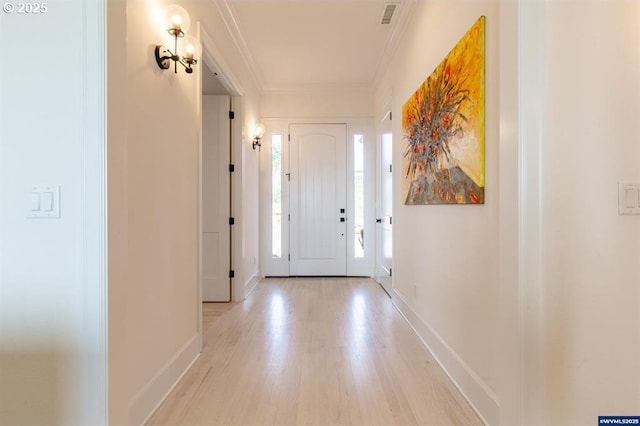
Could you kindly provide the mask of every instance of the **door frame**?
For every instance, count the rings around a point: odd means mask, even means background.
[[[271,155],[271,134],[282,134],[284,142],[288,143],[289,126],[296,124],[330,124],[347,123],[347,183],[350,188],[352,182],[349,177],[353,175],[353,150],[348,148],[352,146],[354,135],[361,134],[365,136],[365,170],[375,170],[377,141],[375,121],[373,117],[354,118],[332,117],[314,119],[294,117],[274,117],[261,119],[265,127],[265,135],[262,141],[262,153],[260,160],[260,273],[262,277],[289,277],[289,264],[287,258],[289,251],[289,233],[288,226],[283,226],[282,237],[282,245],[283,257],[278,259],[271,257],[271,166]],[[347,276],[374,277],[375,253],[375,238],[365,238],[365,259],[353,259],[349,245],[347,249]],[[375,224],[375,173],[368,173],[369,178],[365,179],[365,224]],[[284,149],[282,181],[285,185],[286,174],[289,168],[289,156],[288,149]],[[283,193],[282,208],[284,213],[289,211],[288,188],[284,188]],[[352,198],[352,190],[349,190],[347,196]]]
[[[230,154],[231,165],[236,161],[242,161],[242,133],[243,113],[242,109],[244,92],[239,82],[223,59],[223,55],[210,36],[198,22],[196,27],[197,35],[202,45],[202,61],[215,73],[231,99],[231,110],[235,112],[235,118],[231,121]],[[197,238],[198,250],[197,274],[198,278],[198,292],[197,303],[198,317],[197,326],[200,350],[202,350],[203,339],[202,314],[202,268],[203,245],[202,236],[203,225],[202,212],[203,205],[202,196],[203,146],[202,139],[203,135],[202,126],[202,74],[200,70],[197,74],[197,117],[199,129],[198,158],[198,234]],[[241,259],[241,219],[242,203],[241,188],[238,169],[241,169],[241,164],[236,164],[236,172],[231,175],[230,196],[230,214],[236,218],[236,224],[230,233],[230,243],[231,247],[230,260],[230,269],[238,270],[236,259]],[[244,295],[243,289],[238,289],[239,283],[243,283],[242,277],[237,274],[235,279],[231,280],[231,301],[236,300]]]
[[[224,277],[225,270],[232,269],[232,243],[231,234],[234,228],[229,223],[228,217],[232,217],[232,207],[233,195],[231,189],[231,175],[227,167],[231,162],[231,120],[228,116],[228,111],[232,110],[231,103],[231,96],[227,94],[223,95],[203,95],[203,113],[206,103],[210,108],[214,105],[219,114],[216,118],[220,121],[220,126],[215,127],[212,133],[204,135],[205,120],[201,120],[202,131],[201,138],[203,145],[200,154],[200,176],[199,186],[200,209],[204,210],[203,191],[205,184],[203,176],[206,170],[214,169],[219,178],[224,180],[218,182],[220,190],[219,199],[226,200],[227,204],[221,203],[217,205],[220,216],[218,222],[220,237],[224,236],[224,245],[218,243],[218,250],[224,252],[224,261],[220,263],[220,275]],[[216,164],[203,164],[204,141],[202,141],[203,136],[217,139],[216,149],[218,154],[225,150],[224,158],[220,155],[216,155]],[[223,300],[204,300],[205,294],[204,274],[202,274],[202,302],[222,303],[231,302],[232,288],[232,279],[228,277],[221,279],[226,280],[228,288],[228,296]],[[204,271],[203,259],[204,249],[199,256],[202,271]],[[200,211],[200,222],[204,223],[203,211]],[[204,226],[203,224],[200,237],[204,239]],[[210,98],[222,98],[220,102]],[[217,258],[222,260],[220,251]],[[209,145],[208,149],[213,149],[213,145]],[[225,118],[221,118],[223,113]],[[225,211],[220,210],[224,207]]]
[[[386,103],[377,121],[377,150],[376,173],[376,218],[383,218],[382,193],[383,188],[381,171],[383,152],[383,134],[385,134],[383,124],[389,116],[392,139],[394,135],[392,115],[392,99],[390,98]],[[376,222],[376,243],[374,272],[376,280],[391,298],[394,285],[393,284],[393,256],[395,241],[392,233],[392,261],[388,276],[382,274],[382,251],[383,249],[382,226]],[[392,182],[391,217],[394,217],[395,209],[394,197],[395,189],[395,173],[392,173]],[[393,150],[393,144],[391,164],[394,165]]]

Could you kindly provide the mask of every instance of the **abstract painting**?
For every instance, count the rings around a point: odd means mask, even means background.
[[[481,16],[404,105],[402,110],[403,142],[403,196],[405,204],[413,205],[436,204],[484,204],[485,172],[485,17]]]

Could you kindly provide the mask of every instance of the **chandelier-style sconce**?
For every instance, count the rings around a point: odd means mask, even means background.
[[[265,128],[263,124],[259,123],[255,125],[254,130],[254,136],[252,146],[254,150],[255,150],[257,146],[260,151],[262,137],[264,136]]]
[[[172,51],[168,48],[158,44],[155,49],[155,56],[156,62],[162,70],[170,69],[171,61],[174,63],[174,73],[177,73],[177,65],[180,64],[185,68],[186,73],[191,74],[193,70],[192,66],[197,64],[198,60],[200,44],[195,37],[186,34],[190,26],[190,18],[185,9],[177,5],[172,5],[166,8],[165,16],[166,26],[166,30],[174,39],[174,50]],[[178,39],[183,38],[184,55],[180,56],[178,52]]]

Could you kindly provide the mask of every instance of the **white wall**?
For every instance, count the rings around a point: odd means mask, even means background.
[[[260,113],[263,118],[282,118],[286,117],[301,118],[340,117],[372,117],[374,113],[372,92],[361,89],[348,90],[311,90],[307,92],[292,93],[288,92],[268,92],[262,95]]]
[[[582,425],[596,422],[597,416],[619,414],[638,415],[640,411],[640,389],[637,378],[640,367],[640,216],[619,217],[617,183],[620,179],[640,181],[640,130],[637,124],[640,112],[640,6],[636,1],[552,1],[547,4],[546,38],[547,82],[545,95],[542,198],[542,265],[544,302],[542,306],[546,375],[546,424],[563,425]]]
[[[536,425],[540,422],[522,423],[523,403],[532,399],[529,395],[525,398],[523,394],[523,376],[526,371],[523,365],[523,349],[521,332],[524,314],[520,304],[521,284],[522,275],[520,268],[522,239],[519,231],[522,224],[519,214],[522,204],[519,195],[522,184],[537,180],[535,175],[530,179],[521,179],[519,175],[521,167],[520,157],[522,140],[521,132],[519,96],[523,82],[519,75],[521,59],[519,53],[522,44],[520,33],[522,24],[532,22],[534,29],[538,27],[537,14],[529,14],[530,18],[526,20],[522,4],[515,0],[500,2],[500,99],[499,174],[500,178],[499,191],[500,202],[499,213],[499,281],[500,285],[499,298],[499,328],[500,338],[495,342],[502,350],[496,354],[496,361],[499,365],[497,393],[500,400],[499,420],[494,423],[506,426],[515,425]],[[524,62],[536,71],[540,68],[535,66],[537,57],[526,55],[534,63]],[[539,90],[534,85],[530,90]]]
[[[241,190],[241,196],[238,200],[242,202],[242,207],[236,209],[241,215],[242,237],[239,241],[242,245],[241,250],[236,256],[239,260],[238,265],[242,267],[241,274],[237,280],[238,286],[233,297],[235,301],[243,300],[255,287],[260,279],[259,246],[259,152],[252,147],[254,125],[260,122],[260,99],[256,89],[250,91],[246,91],[243,97],[244,102],[243,107],[244,124],[241,149],[235,154],[234,161],[237,165],[242,160],[240,171],[240,175],[233,176],[236,180],[235,187]]]
[[[634,217],[619,217],[617,211],[617,181],[640,180],[638,132],[640,46],[640,6],[633,1],[555,1],[503,2],[500,6],[500,108],[497,114],[491,99],[499,93],[492,81],[492,35],[495,13],[470,11],[472,20],[480,13],[487,14],[487,83],[488,151],[491,145],[491,127],[500,124],[499,156],[487,153],[488,174],[499,172],[500,200],[486,200],[499,205],[499,305],[491,297],[477,298],[479,304],[449,315],[435,305],[453,301],[465,307],[466,289],[457,280],[467,268],[452,267],[431,299],[406,302],[408,285],[416,282],[418,292],[433,285],[431,272],[422,281],[406,271],[417,270],[417,256],[397,248],[413,240],[410,251],[426,250],[433,257],[433,240],[443,241],[438,232],[426,231],[409,240],[405,227],[419,225],[403,205],[396,203],[396,284],[401,297],[396,300],[457,383],[491,424],[582,425],[597,421],[597,415],[625,414],[636,415],[640,402],[640,391],[636,379],[640,366],[639,302],[640,222]],[[457,25],[448,19],[450,11],[463,18],[469,15],[460,9],[443,10],[434,2],[420,6],[405,40],[433,40],[423,58],[410,54],[417,46],[403,48],[396,58],[404,72],[390,71],[376,94],[376,107],[380,108],[386,95],[393,92],[396,113],[409,92],[427,75],[444,52],[431,55],[430,50],[444,49],[452,44],[446,39]],[[474,386],[461,375],[448,352],[457,352],[459,364],[466,363],[500,398],[499,420],[477,402]],[[468,320],[492,307],[500,312],[500,339],[496,339],[489,327]],[[474,258],[485,263],[485,278],[466,277],[469,284],[482,284],[495,297],[495,287],[485,280],[495,275],[491,254]],[[478,351],[478,356],[459,346],[458,338],[469,336],[451,329],[465,324],[475,336],[484,336],[485,343],[468,340]],[[457,224],[466,217],[452,211],[446,220],[423,208],[420,214],[433,224]],[[491,353],[491,342],[500,343],[500,351]],[[427,35],[416,30],[417,25],[433,31]],[[482,359],[496,363],[488,371]],[[437,273],[443,269],[431,264],[429,270]],[[436,257],[446,266],[451,258]],[[437,28],[440,21],[448,30]]]
[[[126,2],[108,2],[108,53],[107,83],[108,93],[107,126],[108,138],[107,161],[110,166],[107,174],[108,190],[108,278],[108,302],[109,316],[108,323],[109,395],[109,421],[113,424],[126,424],[128,417],[127,409],[131,395],[130,374],[127,345],[128,341],[127,332],[129,324],[128,309],[128,261],[129,257],[128,236],[128,148],[127,144],[128,124],[127,81],[126,30]]]
[[[102,127],[104,120],[104,3],[74,0],[50,4],[46,13],[30,15],[0,12],[0,56],[11,59],[0,70],[0,424],[55,424],[66,425],[105,424],[106,367],[104,246],[104,131]],[[26,219],[31,185],[61,185],[61,217],[57,219]]]
[[[198,225],[200,97],[199,65],[190,76],[179,67],[178,74],[158,69],[154,57],[154,45],[171,43],[157,15],[166,2],[150,0],[110,4],[109,37],[110,44],[109,93],[109,252],[111,256],[109,268],[109,339],[110,421],[115,424],[142,424],[198,354],[201,346],[199,309],[200,303],[198,268]],[[237,117],[236,133],[243,135],[242,143],[235,144],[233,151],[236,173],[234,177],[234,214],[238,225],[234,228],[236,284],[234,299],[245,298],[245,280],[257,274],[257,219],[248,214],[257,210],[257,160],[247,159],[248,129],[257,117],[259,102],[255,87],[213,2],[186,1],[181,3],[191,16],[192,26],[189,33],[197,36],[197,22],[216,45],[214,50],[224,57],[218,59],[230,69],[242,86],[242,98],[236,99]]]
[[[381,115],[385,102],[392,95],[394,123],[394,177],[394,299],[447,371],[484,418],[491,424],[497,423],[498,410],[497,391],[498,370],[496,349],[499,299],[498,239],[499,217],[499,122],[499,9],[497,1],[431,1],[419,3],[389,68],[376,91],[375,102],[377,115]],[[486,203],[481,206],[405,206],[401,199],[402,178],[401,121],[402,105],[481,15],[486,15]]]

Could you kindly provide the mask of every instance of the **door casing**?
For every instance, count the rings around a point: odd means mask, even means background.
[[[377,213],[377,218],[380,222],[376,223],[377,234],[376,269],[375,273],[376,279],[390,296],[391,295],[393,284],[392,272],[393,268],[393,233],[392,229],[393,205],[393,139],[392,114],[388,108],[379,123],[378,150],[378,158]]]
[[[353,238],[349,238],[354,224],[347,219],[347,276],[374,277],[374,272],[376,245],[375,231],[376,195],[376,154],[377,146],[375,126],[373,118],[348,118],[332,117],[324,119],[301,119],[285,118],[265,118],[261,120],[266,129],[262,142],[260,158],[260,199],[261,237],[260,254],[261,276],[266,277],[290,277],[289,260],[289,228],[287,218],[290,204],[288,174],[290,170],[289,129],[290,125],[307,124],[346,124],[347,129],[346,152],[346,162],[347,212],[354,211],[353,197],[354,175],[353,140],[356,135],[362,135],[364,139],[365,172],[364,187],[365,254],[363,258],[354,258]],[[272,209],[271,205],[272,185],[271,143],[274,135],[282,138],[286,147],[283,151],[281,180],[282,184],[282,200],[283,224],[280,236],[282,243],[282,257],[274,256],[272,252]]]

